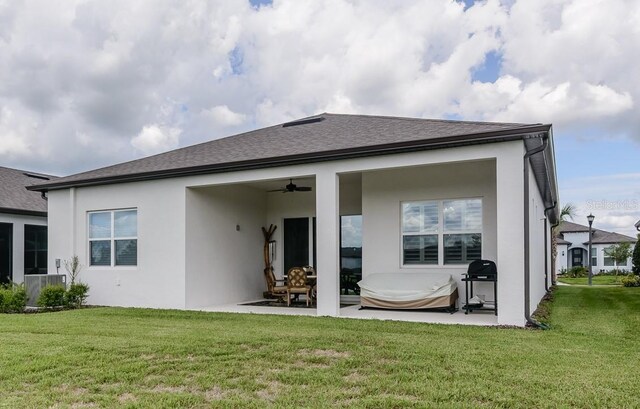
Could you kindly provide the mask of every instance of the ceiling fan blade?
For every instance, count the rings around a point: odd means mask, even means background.
[[[266,192],[285,192],[288,190],[284,189],[277,189],[273,190],[269,190]]]
[[[312,191],[312,189],[311,187],[299,186],[301,187],[296,187],[296,189],[297,191],[306,192]]]

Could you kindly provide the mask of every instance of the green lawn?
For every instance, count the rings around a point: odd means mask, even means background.
[[[592,285],[621,285],[622,275],[618,276],[601,276],[597,275],[592,277]],[[588,277],[576,278],[562,277],[558,277],[557,280],[563,283],[575,285],[588,285]]]
[[[638,336],[640,331],[640,289],[616,287],[559,287],[548,331],[286,316],[270,316],[106,308],[26,315],[0,315],[0,406],[9,408],[82,407],[331,407],[539,407],[640,407],[640,397]]]

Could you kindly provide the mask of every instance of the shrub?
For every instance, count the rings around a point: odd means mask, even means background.
[[[640,276],[634,275],[628,275],[623,277],[621,281],[623,286],[626,287],[640,287]]]
[[[567,273],[567,269],[564,267],[562,267],[559,272],[558,275],[565,275]]]
[[[64,303],[67,308],[78,308],[83,305],[86,300],[88,296],[89,286],[83,283],[75,283],[70,285],[64,296]]]
[[[49,308],[60,307],[65,305],[65,287],[61,285],[51,285],[43,288],[39,296],[37,301],[37,305],[44,308]]]
[[[621,275],[623,276],[629,274],[629,271],[628,271],[624,269],[617,269],[615,268],[608,271],[604,270],[603,270],[598,273],[598,275],[605,276],[617,276]]]
[[[575,266],[570,269],[566,272],[566,276],[572,278],[577,278],[586,277],[588,272],[588,268],[581,266]]]
[[[26,289],[25,291],[24,285],[8,284],[0,287],[0,312],[5,313],[18,313],[23,312],[26,306],[27,298]]]

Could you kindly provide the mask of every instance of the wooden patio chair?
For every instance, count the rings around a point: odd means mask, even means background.
[[[307,284],[307,272],[303,268],[299,267],[293,267],[288,271],[287,284],[287,304],[289,307],[291,300],[291,295],[295,295],[306,294],[306,305],[309,306],[311,299],[311,293],[312,287]]]
[[[276,279],[275,275],[272,267],[264,269],[265,278],[267,283],[267,297],[276,298],[284,303],[284,298],[288,296],[287,287],[284,279]]]

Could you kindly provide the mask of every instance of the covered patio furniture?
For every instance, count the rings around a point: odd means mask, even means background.
[[[288,296],[287,288],[285,280],[276,279],[275,275],[272,267],[264,269],[265,278],[267,283],[267,287],[266,298],[276,298],[284,302],[284,298]]]
[[[454,312],[458,296],[457,283],[449,273],[377,273],[368,275],[362,280],[358,282],[361,290],[360,297],[362,307],[368,307],[390,309],[418,309],[445,308]]]
[[[307,272],[303,268],[299,267],[294,267],[289,270],[287,277],[287,305],[290,305],[291,299],[291,295],[297,296],[301,294],[306,294],[306,305],[309,306],[311,299],[311,294],[312,286],[308,285],[307,280]]]

